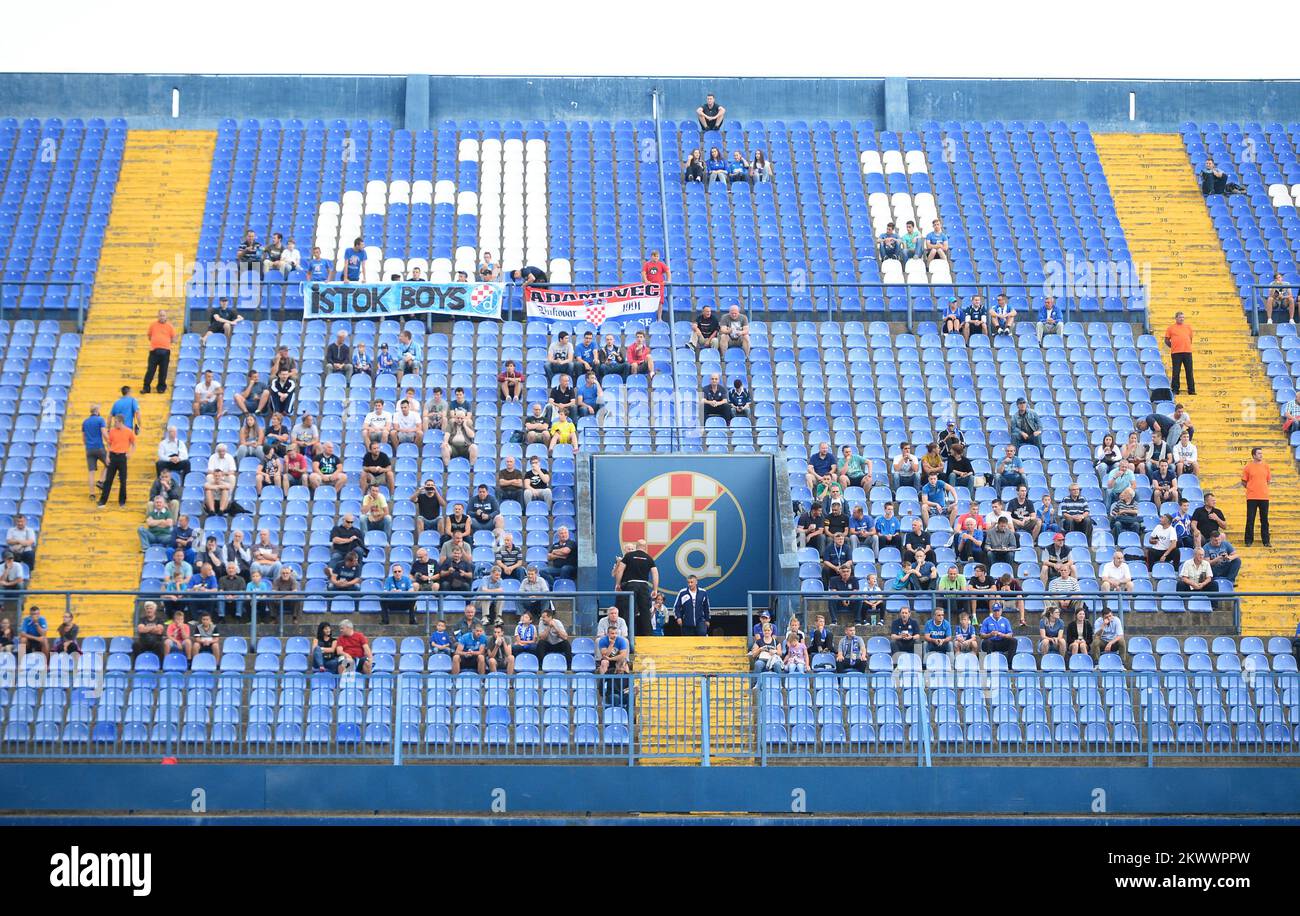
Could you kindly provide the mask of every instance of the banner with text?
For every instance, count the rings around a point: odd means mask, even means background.
[[[639,283],[618,287],[593,290],[559,290],[526,286],[524,295],[527,317],[557,321],[586,322],[598,327],[607,322],[640,324],[647,327],[655,321],[662,300],[662,285],[654,283]]]
[[[394,282],[372,284],[310,282],[303,285],[305,318],[314,318],[437,315],[459,318],[501,319],[505,283],[495,282],[438,284],[433,282]]]

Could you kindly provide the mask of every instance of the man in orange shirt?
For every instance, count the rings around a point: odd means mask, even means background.
[[[169,323],[166,311],[159,311],[157,319],[147,328],[150,345],[146,372],[141,393],[151,393],[151,386],[156,372],[158,376],[158,393],[165,393],[167,389],[167,379],[172,345],[177,336],[176,328]]]
[[[1184,313],[1180,311],[1175,314],[1175,322],[1166,330],[1165,343],[1171,348],[1172,364],[1172,393],[1176,398],[1180,392],[1180,374],[1185,370],[1188,395],[1196,395],[1193,368],[1192,346],[1193,334],[1192,328],[1185,322]]]
[[[1268,515],[1269,505],[1269,485],[1271,481],[1271,470],[1263,459],[1263,450],[1255,447],[1252,451],[1252,460],[1246,464],[1242,472],[1242,484],[1246,491],[1246,518],[1244,540],[1246,546],[1251,546],[1254,539],[1255,518],[1258,513],[1260,520],[1261,540],[1265,547],[1271,547]]]
[[[105,506],[112,489],[114,478],[117,477],[119,484],[118,502],[120,507],[126,506],[127,459],[133,452],[136,439],[134,432],[125,425],[121,414],[115,414],[112,418],[112,424],[107,434],[108,448],[108,464],[106,473],[98,503],[99,508]]]

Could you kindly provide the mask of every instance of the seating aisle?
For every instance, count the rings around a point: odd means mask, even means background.
[[[180,280],[163,296],[156,289],[155,264],[172,265],[195,250],[209,176],[214,133],[201,131],[132,131],[128,135],[120,177],[109,221],[95,291],[90,303],[81,350],[69,395],[69,419],[64,428],[40,546],[41,556],[31,584],[32,589],[134,589],[138,582],[140,555],[137,533],[153,473],[155,452],[167,416],[165,399],[141,394],[142,424],[130,470],[127,509],[118,509],[114,498],[105,509],[96,510],[87,495],[86,468],[80,426],[91,403],[100,403],[105,414],[124,383],[138,390],[148,350],[145,330],[158,309],[166,309],[177,322],[185,305]],[[132,603],[128,595],[115,598],[83,598],[72,603],[82,632],[108,636],[130,632]]]

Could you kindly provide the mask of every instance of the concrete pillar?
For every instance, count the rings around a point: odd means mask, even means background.
[[[910,109],[908,93],[908,79],[899,77],[889,77],[884,80],[885,104],[885,119],[884,130],[892,132],[908,131],[911,127]]]
[[[412,131],[428,129],[430,120],[430,76],[421,74],[414,74],[406,76],[403,127]]]

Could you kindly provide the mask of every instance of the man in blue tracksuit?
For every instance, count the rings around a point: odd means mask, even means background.
[[[708,595],[698,587],[698,578],[691,574],[687,580],[687,586],[678,593],[673,610],[673,614],[681,624],[683,636],[708,636],[710,611]]]

